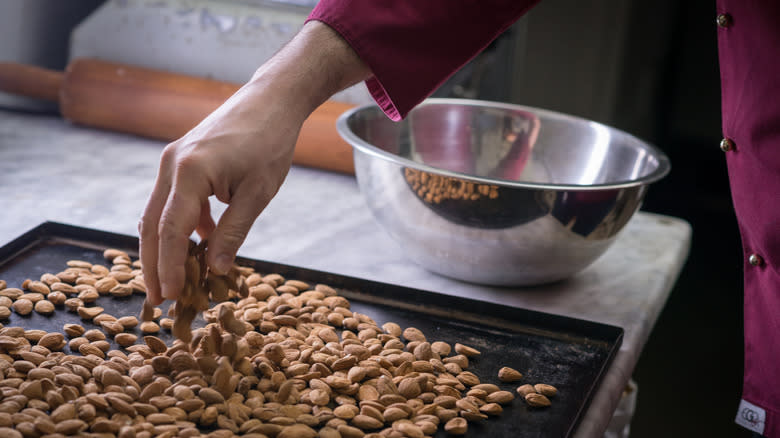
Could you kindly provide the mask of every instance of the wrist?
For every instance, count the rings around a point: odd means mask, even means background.
[[[297,114],[303,114],[303,119],[334,94],[369,77],[371,72],[345,40],[333,29],[321,22],[311,21],[284,47],[267,62],[257,70],[249,84],[253,88],[263,89],[277,95],[289,110]]]

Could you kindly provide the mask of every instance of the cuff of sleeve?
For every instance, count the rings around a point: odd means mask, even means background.
[[[370,94],[378,105],[386,115],[388,117],[393,121],[401,121],[407,114],[402,114],[397,108],[381,83],[379,79],[374,76],[365,81]]]

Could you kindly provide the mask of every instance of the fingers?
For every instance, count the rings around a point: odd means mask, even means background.
[[[189,243],[189,237],[199,225],[203,203],[207,201],[210,194],[208,185],[201,173],[190,167],[185,166],[179,163],[173,185],[161,214],[159,225],[158,272],[161,288],[161,294],[163,299],[177,299],[184,285],[185,271],[184,266],[187,255]]]
[[[139,252],[148,296],[152,303],[156,305],[162,302],[161,292],[157,268],[158,264],[158,226],[160,217],[170,190],[167,173],[161,169],[160,173],[144,210],[142,218],[139,222]]]
[[[221,217],[216,228],[210,236],[207,251],[207,261],[210,267],[219,275],[227,274],[231,267],[238,249],[242,244],[255,220],[270,200],[261,199],[251,194],[249,190],[239,190],[232,198],[227,208]]]
[[[210,204],[208,200],[205,200],[201,206],[201,213],[196,231],[201,238],[202,239],[207,239],[214,230],[216,226],[212,217],[211,214]]]

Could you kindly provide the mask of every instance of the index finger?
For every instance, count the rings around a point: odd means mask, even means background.
[[[162,302],[161,292],[157,270],[158,252],[158,230],[160,217],[170,190],[170,185],[167,181],[167,175],[161,170],[138,225],[139,229],[139,252],[147,294],[153,304],[157,305]]]
[[[208,186],[203,184],[204,178],[178,171],[160,217],[158,256],[158,261],[157,265],[162,297],[166,299],[176,299],[184,286],[185,271],[184,266],[186,260],[189,243],[189,237],[198,225],[201,214],[201,205],[209,197]]]

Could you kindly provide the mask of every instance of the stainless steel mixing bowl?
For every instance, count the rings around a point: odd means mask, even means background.
[[[411,259],[432,271],[469,282],[494,285],[535,285],[568,278],[594,262],[612,243],[619,232],[639,208],[649,184],[665,176],[671,168],[667,157],[658,149],[622,131],[584,119],[530,107],[471,100],[429,99],[418,106],[400,123],[391,122],[375,104],[354,108],[341,116],[336,126],[342,137],[353,146],[358,184],[373,214]]]

